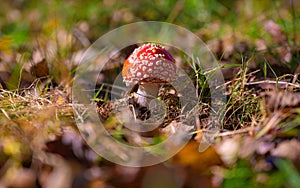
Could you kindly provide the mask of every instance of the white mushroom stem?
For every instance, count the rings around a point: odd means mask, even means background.
[[[150,101],[157,97],[160,86],[160,84],[158,83],[142,83],[141,85],[140,83],[137,93],[137,103],[145,107],[148,107],[150,103]]]

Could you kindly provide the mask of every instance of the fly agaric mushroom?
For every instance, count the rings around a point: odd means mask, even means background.
[[[145,44],[135,49],[131,55],[127,59],[124,63],[122,71],[123,80],[127,86],[139,83],[137,94],[137,103],[142,106],[147,107],[152,99],[157,97],[158,91],[161,85],[171,82],[175,80],[176,71],[175,60],[167,50],[163,47],[157,44],[149,43],[150,44]]]

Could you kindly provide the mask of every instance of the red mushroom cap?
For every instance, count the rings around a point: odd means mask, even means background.
[[[175,60],[167,50],[163,47],[159,45],[150,43],[149,44],[145,44],[134,50],[134,51],[128,58],[124,63],[122,73],[123,78],[126,84],[128,85],[132,83],[140,82],[163,83],[170,82],[175,79],[176,71]]]

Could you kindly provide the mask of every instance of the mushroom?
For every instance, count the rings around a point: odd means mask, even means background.
[[[160,86],[163,84],[169,83],[175,80],[176,72],[175,60],[167,50],[163,47],[157,44],[149,43],[136,48],[133,52],[127,59],[124,63],[122,71],[123,80],[127,86],[135,84],[139,84],[137,92],[137,103],[144,107],[148,107],[152,99],[157,97]]]

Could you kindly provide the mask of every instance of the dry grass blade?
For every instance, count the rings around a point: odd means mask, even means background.
[[[258,119],[261,117],[259,100],[260,102],[260,97],[256,94],[254,89],[250,89],[246,87],[249,82],[254,79],[254,75],[257,71],[246,73],[247,70],[241,70],[234,80],[230,81],[226,83],[227,90],[226,93],[228,97],[225,112],[225,116],[223,124],[223,128],[228,129],[235,130],[241,127],[246,127],[251,125],[252,120],[254,115]]]
[[[263,124],[263,128],[256,134],[256,138],[259,138],[263,136],[267,133],[273,129],[282,121],[287,118],[290,114],[288,113],[284,113],[284,114],[279,112],[275,112],[277,113],[271,114],[273,115],[263,121],[265,123],[261,123]]]
[[[299,107],[300,107],[300,94],[298,93],[286,92],[279,92],[274,91],[270,92],[266,92],[261,94],[262,95],[264,100],[263,99],[264,116],[262,119],[261,123],[262,129],[257,133],[256,138],[259,138],[266,134],[273,129],[277,127],[278,127],[279,123],[283,122],[284,121],[288,118],[293,116],[294,113],[292,109]]]

